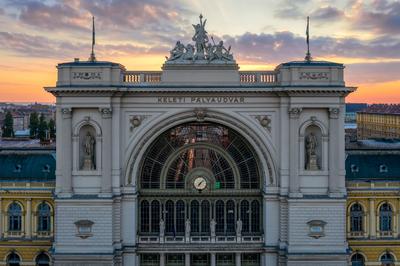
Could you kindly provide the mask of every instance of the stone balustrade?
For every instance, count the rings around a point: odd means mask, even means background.
[[[130,84],[154,84],[161,83],[161,79],[162,71],[124,71],[123,74],[123,82]],[[239,71],[240,79],[240,84],[275,84],[277,81],[277,73],[274,71]]]

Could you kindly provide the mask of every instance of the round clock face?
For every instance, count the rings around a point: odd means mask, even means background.
[[[198,190],[204,190],[207,186],[207,181],[204,177],[200,176],[196,178],[195,177],[194,183],[194,187]]]

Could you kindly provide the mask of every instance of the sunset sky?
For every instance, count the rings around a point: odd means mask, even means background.
[[[53,96],[43,91],[43,87],[56,85],[56,64],[78,57],[85,61],[89,56],[91,40],[91,15],[96,17],[96,55],[98,59],[121,63],[129,70],[158,70],[176,41],[190,42],[193,34],[192,24],[197,23],[200,12],[207,20],[207,32],[217,40],[221,39],[229,46],[242,70],[271,70],[280,63],[304,58],[306,48],[305,41],[306,16],[310,16],[311,53],[314,59],[335,61],[346,64],[345,75],[346,85],[359,87],[357,92],[347,98],[347,102],[390,103],[400,103],[400,1],[374,0],[199,0],[29,0],[0,0],[0,102],[54,102]]]

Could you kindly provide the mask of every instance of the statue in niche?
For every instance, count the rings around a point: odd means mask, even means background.
[[[163,219],[161,219],[159,223],[160,237],[164,237],[165,233],[165,223]]]
[[[183,44],[179,41],[178,40],[175,46],[170,52],[170,57],[167,59],[171,61],[179,59],[183,56],[185,52],[185,48],[184,44]]]
[[[210,223],[210,227],[211,237],[215,237],[216,233],[216,222],[214,218],[212,219],[211,219]]]
[[[312,132],[307,135],[305,144],[306,146],[306,154],[307,158],[306,165],[306,170],[319,170],[319,168],[317,162],[317,157],[316,150],[318,143],[317,138],[313,132]]]
[[[87,132],[84,138],[83,145],[84,156],[83,157],[83,165],[82,169],[85,170],[94,170],[95,168],[94,158],[95,144],[95,139],[91,134],[90,132]]]
[[[185,237],[188,238],[190,237],[191,227],[191,223],[189,219],[186,219],[185,224]]]
[[[236,233],[237,237],[241,237],[242,227],[242,222],[240,218],[238,221],[237,219],[236,226]]]

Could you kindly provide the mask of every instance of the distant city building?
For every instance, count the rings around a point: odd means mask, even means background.
[[[365,109],[361,111],[357,112],[357,139],[382,138],[389,139],[396,138],[400,138],[400,104],[374,104],[369,106]]]
[[[50,265],[51,259],[51,248],[54,235],[54,208],[53,193],[55,185],[55,146],[49,146],[44,148],[40,145],[38,140],[30,141],[0,141],[0,225],[0,265]]]
[[[367,140],[350,144],[346,150],[347,157],[346,162],[346,183],[348,195],[347,204],[347,238],[351,252],[350,257],[351,265],[357,266],[370,265],[398,265],[398,260],[400,257],[400,243],[398,222],[400,218],[399,213],[400,191],[400,142],[388,141],[381,142],[373,140]]]
[[[368,107],[369,106],[365,103],[346,103],[345,125],[345,128],[356,128],[356,113]]]

